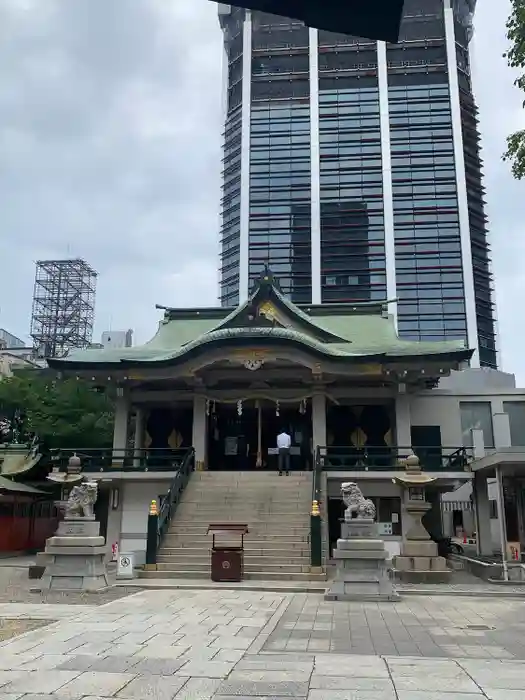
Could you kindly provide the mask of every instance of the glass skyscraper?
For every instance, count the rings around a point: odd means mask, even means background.
[[[218,7],[225,48],[225,115],[221,251],[221,304],[231,307],[246,299],[253,281],[268,263],[286,293],[297,304],[346,303],[390,299],[401,338],[435,340],[462,338],[477,351],[472,364],[495,367],[497,360],[491,269],[484,204],[477,113],[471,85],[469,47],[476,0],[406,0],[399,45],[309,29],[298,22],[260,12],[251,12],[223,4]]]

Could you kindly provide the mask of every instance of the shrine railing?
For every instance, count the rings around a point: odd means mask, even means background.
[[[163,472],[172,472],[178,469],[188,453],[192,448],[185,447],[173,449],[127,449],[121,450],[109,448],[84,448],[80,447],[75,449],[66,449],[52,450],[50,455],[52,466],[60,471],[65,471],[70,458],[74,455],[80,458],[82,471],[88,473],[129,471],[146,472],[150,471]]]
[[[188,482],[195,465],[195,451],[191,447],[186,453],[175,475],[172,480],[167,494],[161,498],[159,506],[155,500],[151,502],[148,518],[147,540],[145,564],[147,569],[156,569],[157,555],[163,540],[168,531],[184,490]]]
[[[397,446],[369,447],[359,448],[352,446],[326,446],[317,448],[316,455],[316,463],[319,461],[321,470],[330,471],[344,470],[359,471],[388,471],[404,469],[403,459],[414,453],[418,458],[421,469],[425,471],[469,471],[469,465],[473,458],[471,449],[463,447],[455,447],[417,446],[411,447]]]

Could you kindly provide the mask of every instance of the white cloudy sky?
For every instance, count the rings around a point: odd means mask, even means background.
[[[29,329],[35,260],[79,256],[90,262],[99,272],[95,337],[107,328],[135,328],[137,341],[144,341],[153,333],[158,317],[154,303],[179,306],[216,304],[222,120],[222,48],[215,3],[203,0],[0,0],[0,326],[26,339]],[[523,220],[525,216],[524,183],[515,183],[501,157],[507,133],[524,125],[519,93],[512,85],[513,76],[504,61],[505,25],[510,0],[478,0],[474,57],[476,91],[480,107],[502,353],[503,369],[516,372],[525,385],[524,330],[521,302],[525,296]]]

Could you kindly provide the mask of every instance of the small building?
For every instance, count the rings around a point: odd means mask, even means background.
[[[62,376],[78,376],[114,394],[116,407],[113,450],[109,458],[88,455],[83,464],[101,481],[101,492],[108,491],[107,541],[143,558],[146,547],[146,525],[149,502],[167,493],[173,475],[175,455],[194,447],[196,470],[251,471],[276,469],[276,435],[284,428],[292,437],[292,469],[304,471],[321,469],[325,548],[337,537],[341,507],[340,484],[346,480],[357,480],[365,495],[376,502],[380,527],[392,555],[398,554],[404,527],[400,487],[392,480],[401,467],[398,461],[415,451],[424,469],[440,472],[439,487],[429,498],[434,503],[431,518],[435,532],[441,529],[440,493],[461,487],[472,478],[462,437],[459,400],[439,388],[443,379],[467,366],[472,353],[461,341],[426,342],[399,340],[386,302],[296,306],[282,294],[277,281],[268,269],[256,284],[247,302],[235,309],[215,308],[182,309],[166,308],[155,337],[144,345],[131,348],[77,350],[64,358],[47,361]]]

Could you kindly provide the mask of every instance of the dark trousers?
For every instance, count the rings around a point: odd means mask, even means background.
[[[290,448],[279,448],[278,459],[278,463],[279,473],[282,473],[284,468],[285,473],[289,473],[290,467]]]

